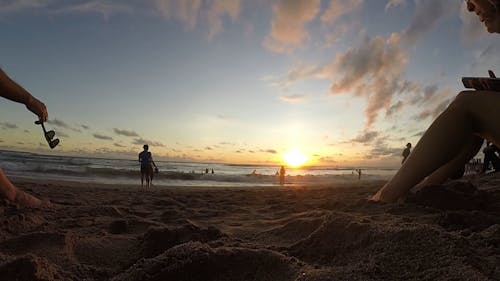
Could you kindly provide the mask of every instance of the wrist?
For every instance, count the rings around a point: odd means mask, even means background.
[[[27,106],[29,106],[34,102],[34,98],[30,93],[29,95],[28,93],[27,98],[24,104]]]

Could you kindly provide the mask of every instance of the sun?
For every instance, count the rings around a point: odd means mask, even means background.
[[[308,159],[308,157],[302,153],[302,152],[297,149],[286,151],[282,156],[287,165],[294,168],[302,166]]]

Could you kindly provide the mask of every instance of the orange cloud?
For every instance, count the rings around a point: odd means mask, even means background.
[[[264,40],[263,45],[270,50],[279,53],[290,52],[296,48],[301,46],[309,37],[305,25],[314,19],[320,11],[320,0],[283,0],[278,4],[273,7],[273,15],[270,34]]]

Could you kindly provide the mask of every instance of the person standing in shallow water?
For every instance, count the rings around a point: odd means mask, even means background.
[[[469,90],[460,92],[452,103],[433,122],[414,148],[411,154],[393,178],[372,197],[373,201],[394,202],[405,195],[410,189],[417,185],[439,184],[463,171],[464,166],[480,149],[484,139],[500,147],[500,110],[500,89],[496,88],[485,79],[480,81],[476,90]],[[467,0],[467,9],[471,12],[475,12],[490,33],[500,33],[500,0]]]
[[[145,186],[144,185],[144,179],[146,179],[146,186],[150,188],[152,180],[153,174],[153,164],[156,169],[156,165],[153,160],[151,152],[147,151],[149,150],[149,147],[146,143],[143,147],[144,150],[139,154],[139,158],[138,158],[141,165],[141,187]]]
[[[48,113],[45,104],[35,98],[26,90],[14,81],[0,68],[0,96],[1,96],[12,101],[24,104],[26,108],[38,116],[40,122],[46,122],[48,118]],[[0,197],[27,207],[50,207],[50,201],[43,201],[35,197],[16,188],[9,180],[0,167]]]
[[[279,171],[280,183],[280,185],[284,185],[285,183],[285,177],[286,171],[284,166],[282,165]]]
[[[402,165],[410,154],[411,152],[411,143],[407,143],[406,147],[403,152],[402,154],[403,158],[401,163]]]

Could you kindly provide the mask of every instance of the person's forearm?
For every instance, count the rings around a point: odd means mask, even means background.
[[[32,95],[22,87],[14,81],[0,68],[0,96],[1,96],[15,102],[21,103],[27,105],[31,103],[34,99]]]

